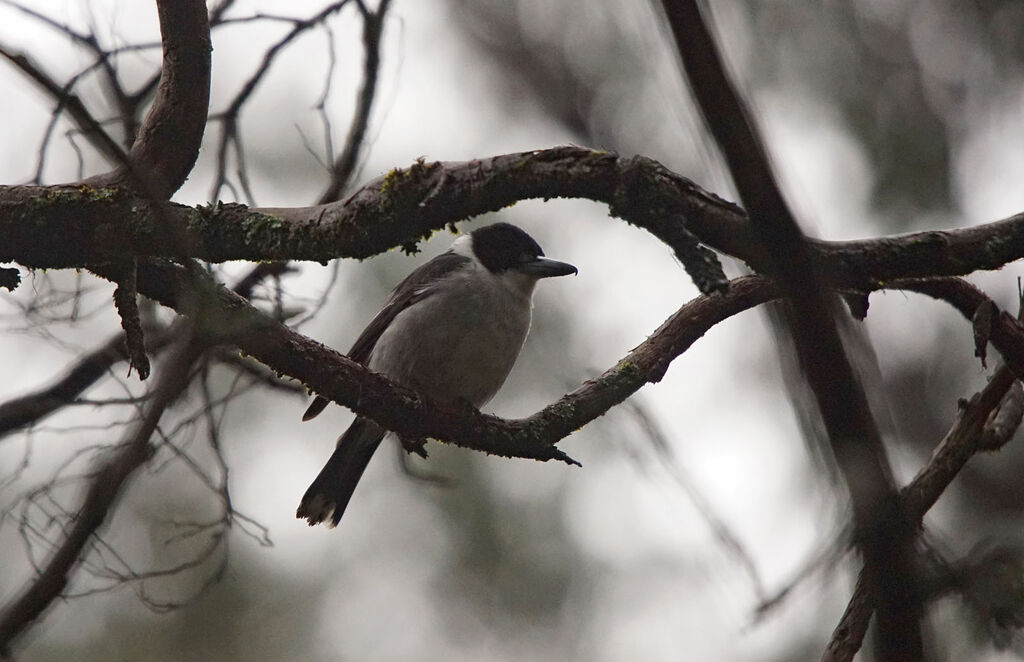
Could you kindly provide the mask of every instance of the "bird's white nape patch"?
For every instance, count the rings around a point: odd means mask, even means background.
[[[472,236],[469,234],[464,234],[455,239],[451,246],[451,250],[455,253],[464,257],[477,261],[473,250],[472,241]]]

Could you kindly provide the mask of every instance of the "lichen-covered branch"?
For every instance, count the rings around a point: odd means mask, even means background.
[[[646,229],[677,251],[688,250],[688,230],[703,244],[743,260],[757,270],[769,270],[764,251],[754,239],[742,209],[707,192],[654,161],[568,146],[459,163],[417,163],[407,169],[396,169],[367,184],[345,201],[311,207],[253,209],[239,204],[214,204],[197,209],[168,203],[160,207],[123,189],[82,186],[48,187],[0,186],[0,260],[41,268],[75,267],[132,256],[194,258],[212,262],[298,259],[323,262],[342,257],[364,258],[398,246],[413,250],[415,240],[454,222],[534,198],[582,198],[608,203],[611,214]],[[924,232],[879,239],[846,242],[808,241],[812,256],[827,284],[872,288],[896,278],[961,275],[980,269],[995,269],[1024,256],[1024,218],[1023,214],[1000,221],[966,229]],[[53,236],[67,237],[67,241],[51,242]]]
[[[428,402],[413,391],[394,384],[336,351],[306,337],[256,309],[243,298],[210,280],[202,270],[190,270],[174,264],[153,261],[139,266],[138,291],[196,321],[205,335],[218,337],[220,343],[233,344],[280,375],[292,377],[318,393],[401,434],[415,438],[432,437],[498,455],[567,460],[553,445],[630,396],[645,384],[659,381],[672,362],[714,325],[742,311],[780,296],[780,288],[764,277],[736,278],[724,293],[699,296],[682,307],[637,348],[595,380],[588,381],[573,392],[526,419],[512,421],[485,415],[466,405],[443,406]],[[1013,355],[1024,351],[1024,338],[994,330],[991,341],[1001,353]]]

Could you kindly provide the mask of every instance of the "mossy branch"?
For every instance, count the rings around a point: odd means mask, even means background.
[[[344,201],[311,207],[258,209],[232,203],[192,207],[170,203],[154,203],[117,187],[64,186],[60,187],[0,186],[0,260],[41,268],[76,267],[133,257],[193,258],[211,262],[297,259],[324,262],[340,257],[363,258],[397,247],[415,251],[415,241],[454,222],[500,209],[525,199],[580,198],[607,203],[611,214],[652,233],[679,255],[692,254],[694,241],[740,259],[760,271],[770,271],[765,253],[753,236],[742,209],[707,192],[653,160],[573,147],[560,147],[458,163],[416,162],[410,168],[393,170],[365,186]],[[1024,256],[1024,214],[1001,221],[959,230],[925,232],[878,239],[844,242],[810,241],[811,255],[828,284],[852,284],[869,289],[896,278],[962,275],[981,269],[995,269]]]

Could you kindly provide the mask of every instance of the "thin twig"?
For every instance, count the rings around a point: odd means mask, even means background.
[[[188,337],[179,350],[165,365],[165,370],[155,388],[156,395],[148,404],[145,415],[117,447],[112,456],[95,474],[63,542],[52,553],[36,577],[21,594],[11,601],[0,615],[0,655],[9,655],[15,638],[42,614],[64,591],[72,571],[81,561],[93,536],[107,520],[128,480],[150,457],[153,448],[149,441],[163,413],[177,398],[186,385],[192,364],[202,349]]]

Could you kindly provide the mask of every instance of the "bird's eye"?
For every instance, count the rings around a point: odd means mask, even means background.
[[[523,264],[531,262],[535,260],[537,256],[531,252],[525,251],[520,254],[518,259],[519,263]]]

